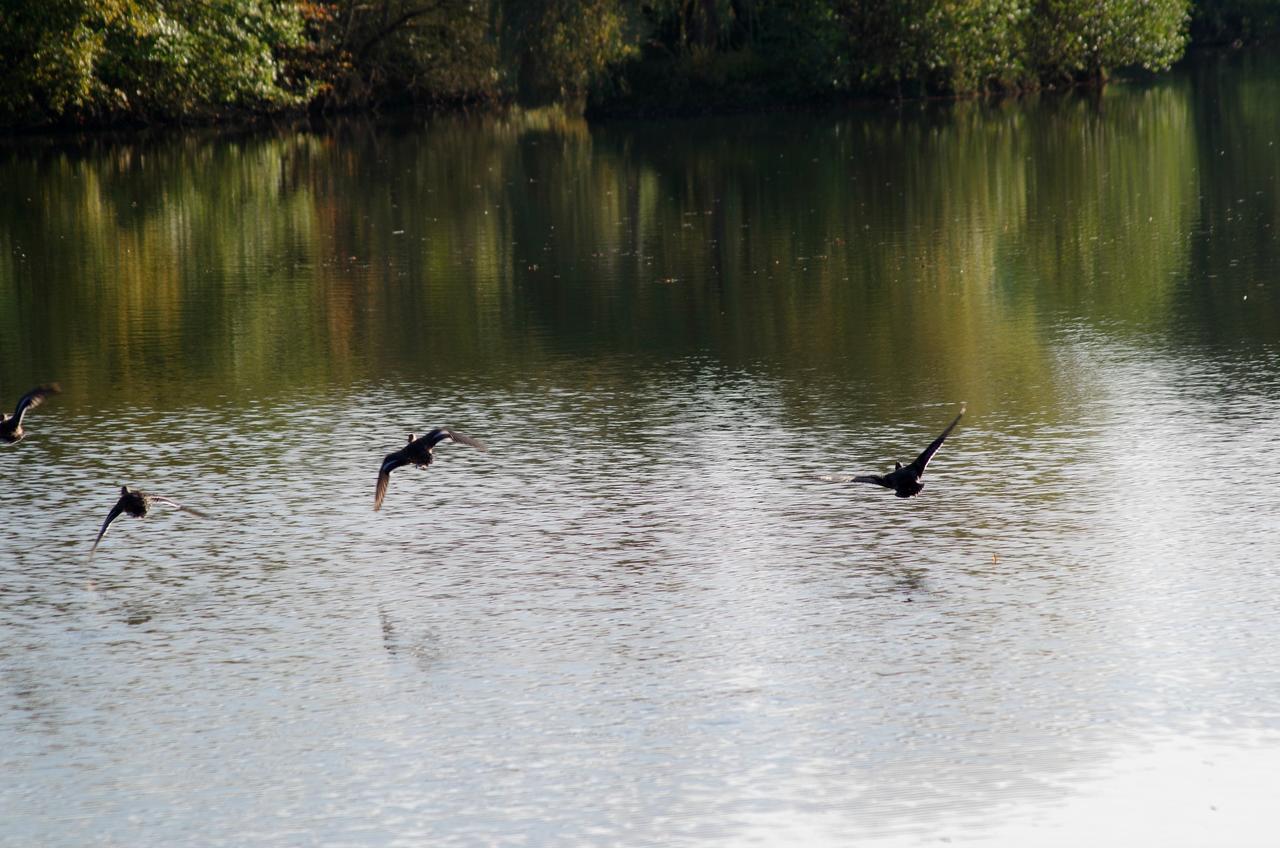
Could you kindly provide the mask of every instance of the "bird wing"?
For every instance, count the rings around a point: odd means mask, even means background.
[[[483,452],[487,452],[487,446],[478,439],[459,433],[452,431],[447,431],[451,440],[458,443],[473,447],[479,451]]]
[[[417,441],[425,443],[427,448],[432,448],[441,441],[445,439],[451,439],[452,436],[449,430],[442,428],[435,428],[421,438]]]
[[[881,486],[887,488],[894,488],[882,475],[871,474],[873,475],[860,475],[852,477],[850,482],[864,483],[868,483]]]
[[[422,438],[426,440],[428,449],[432,447],[446,438],[456,443],[470,446],[482,452],[487,451],[487,447],[478,439],[444,428],[436,428]]]
[[[101,540],[111,524],[124,510],[124,499],[121,497],[113,507],[104,521],[91,549],[90,555],[92,555]]]
[[[375,490],[375,494],[374,511],[379,511],[388,488],[390,480],[390,473],[384,470],[380,470],[377,479]]]
[[[397,451],[386,456],[379,470],[375,491],[374,511],[379,511],[389,485],[390,472],[409,463],[403,451]]]
[[[892,488],[882,475],[821,475],[819,479],[830,482],[841,483],[848,483],[852,482],[867,483],[883,486],[888,488]]]
[[[208,514],[190,507],[181,504],[169,498],[161,496],[151,495],[152,501],[160,502],[177,509],[202,518],[211,518]]]
[[[939,436],[912,462],[910,466],[918,477],[922,475],[932,458],[940,448],[945,440],[964,414],[966,409],[963,405],[961,410],[953,420]]]
[[[35,388],[23,395],[18,402],[14,415],[20,424],[25,413],[29,409],[39,406],[48,395],[60,393],[61,389],[57,383],[52,383]]]

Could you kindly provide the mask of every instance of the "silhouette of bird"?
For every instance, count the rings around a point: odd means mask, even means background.
[[[966,411],[966,407],[962,405],[959,413],[938,437],[909,465],[904,466],[899,462],[895,462],[895,470],[882,476],[877,474],[839,477],[830,476],[823,478],[836,482],[848,482],[869,483],[892,489],[898,498],[908,498],[919,494],[925,486],[921,480],[927,466]]]
[[[179,510],[204,518],[210,517],[204,513],[178,503],[169,498],[130,489],[128,486],[122,486],[120,496],[103,523],[91,550],[92,554],[114,520],[123,513],[135,518],[145,518],[155,503],[161,503]]]
[[[61,389],[58,383],[51,383],[33,389],[21,397],[13,414],[0,414],[0,439],[11,444],[15,443],[21,440],[25,434],[22,424],[24,416],[28,410],[40,405],[47,396],[60,393]]]
[[[379,470],[375,492],[374,510],[379,511],[390,481],[391,471],[406,465],[413,465],[424,470],[433,462],[435,445],[446,439],[473,447],[483,452],[488,448],[478,440],[445,428],[436,428],[420,438],[415,434],[409,434],[408,443],[404,448],[389,454],[385,457]]]

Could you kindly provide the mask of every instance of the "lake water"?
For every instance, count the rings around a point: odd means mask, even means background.
[[[27,416],[28,438],[0,452],[0,846],[922,845],[1273,844],[1280,733],[1280,62],[1244,52],[1209,57],[1156,82],[1112,86],[1099,96],[593,126],[548,112],[250,135],[12,142],[0,148],[0,395],[6,408],[33,384],[58,379],[65,391]],[[381,457],[436,425],[485,439],[489,453],[444,443],[430,471],[397,470],[381,513],[371,507]],[[918,499],[820,476],[884,471],[917,455],[964,403],[969,411],[930,466]],[[214,513],[208,520],[159,508],[144,522],[121,517],[90,561],[88,548],[123,483]]]

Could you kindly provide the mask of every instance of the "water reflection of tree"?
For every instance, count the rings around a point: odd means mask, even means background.
[[[1197,227],[1190,233],[1190,267],[1183,286],[1188,307],[1179,329],[1219,350],[1245,345],[1266,348],[1276,344],[1280,302],[1272,283],[1280,258],[1280,133],[1275,132],[1280,118],[1280,79],[1275,62],[1247,52],[1230,52],[1215,55],[1194,67],[1195,97],[1193,115],[1195,134],[1200,140],[1196,165],[1202,181]]]
[[[387,130],[353,122],[330,131],[215,139],[195,136],[132,145],[11,153],[1,162],[6,184],[0,290],[4,383],[35,373],[77,374],[94,387],[132,393],[317,384],[447,369],[501,382],[561,368],[570,379],[586,360],[619,355],[653,359],[709,355],[728,365],[824,374],[879,404],[901,391],[942,400],[994,391],[991,374],[1029,384],[1052,383],[1054,363],[1045,346],[1046,317],[1068,313],[1101,323],[1149,329],[1166,319],[1195,211],[1197,152],[1185,85],[1110,90],[1099,103],[1077,98],[1000,107],[974,104],[843,117],[795,116],[607,126],[595,129],[555,112],[518,113],[490,119],[449,119]]]

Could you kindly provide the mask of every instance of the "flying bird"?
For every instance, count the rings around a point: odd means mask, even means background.
[[[830,476],[823,478],[836,482],[847,482],[870,483],[894,490],[897,497],[906,498],[918,495],[925,486],[921,480],[927,466],[966,411],[966,407],[962,405],[959,413],[938,437],[909,465],[904,466],[899,462],[895,462],[895,470],[885,475],[872,474],[849,477],[836,477]]]
[[[92,554],[114,520],[123,513],[135,518],[145,518],[155,503],[162,503],[173,508],[204,518],[209,518],[206,514],[178,503],[169,498],[130,489],[128,486],[122,486],[120,496],[103,523],[91,550]]]
[[[424,471],[434,460],[434,447],[440,442],[447,439],[460,444],[465,444],[483,452],[487,450],[486,446],[477,439],[443,428],[437,428],[420,437],[412,433],[408,435],[408,443],[404,448],[389,454],[385,457],[379,470],[375,492],[374,510],[379,511],[389,486],[391,472],[406,465],[413,465]]]
[[[12,415],[0,413],[0,439],[11,444],[15,443],[21,440],[25,434],[22,424],[25,415],[28,410],[40,405],[47,396],[60,393],[61,389],[58,383],[51,383],[33,389],[21,397]]]

